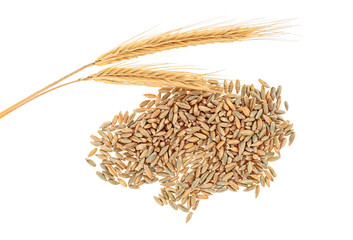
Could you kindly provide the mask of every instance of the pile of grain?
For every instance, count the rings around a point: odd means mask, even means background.
[[[101,160],[102,171],[97,171],[97,175],[102,179],[116,185],[138,189],[144,184],[159,182],[161,186],[161,193],[154,197],[157,203],[162,206],[169,204],[173,209],[188,212],[187,221],[192,217],[192,210],[196,210],[200,200],[209,198],[212,194],[229,190],[237,192],[241,186],[246,192],[254,190],[256,198],[259,193],[261,187],[269,186],[276,176],[274,169],[268,164],[280,158],[280,151],[288,142],[290,146],[295,138],[295,133],[290,122],[281,116],[286,112],[280,109],[281,103],[281,85],[277,88],[271,87],[264,81],[260,80],[261,88],[257,89],[252,85],[242,85],[237,81],[224,82],[222,93],[217,93],[176,88],[162,88],[157,95],[151,94],[144,94],[147,98],[130,116],[128,112],[115,116],[113,120],[103,124],[98,132],[101,137],[91,136],[95,148],[90,152],[88,157],[95,156]],[[94,161],[87,158],[87,162],[92,166],[96,165]],[[216,81],[209,84],[220,85]],[[285,106],[288,111],[288,102]]]

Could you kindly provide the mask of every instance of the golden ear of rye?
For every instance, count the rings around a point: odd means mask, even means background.
[[[171,71],[164,67],[160,67],[156,66],[151,67],[140,65],[126,67],[124,66],[115,66],[104,69],[97,73],[89,76],[82,80],[93,80],[97,82],[102,82],[110,84],[127,85],[138,85],[154,87],[177,87],[186,89],[190,89],[207,91],[211,91],[213,92],[218,91],[218,86],[210,85],[207,81],[212,79],[206,74],[198,74],[189,72],[181,71]],[[213,81],[217,79],[212,78]]]
[[[276,21],[278,22],[261,23],[239,24],[226,25],[216,24],[192,29],[188,30],[183,28],[159,34],[152,36],[134,40],[123,44],[102,55],[93,63],[98,66],[101,66],[150,54],[166,50],[191,46],[215,43],[240,41],[254,39],[259,39],[269,37],[273,37],[280,34],[280,29],[287,27],[283,24],[286,21]]]

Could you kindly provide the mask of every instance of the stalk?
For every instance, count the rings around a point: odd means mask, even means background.
[[[56,81],[41,89],[27,97],[8,108],[0,113],[0,119],[27,103],[38,97],[43,95],[57,88],[53,88],[52,90],[46,91],[47,90],[52,87],[66,79],[79,72],[89,67],[94,65],[94,63],[91,63],[86,65],[63,77]],[[61,87],[65,85],[66,84],[59,86]]]

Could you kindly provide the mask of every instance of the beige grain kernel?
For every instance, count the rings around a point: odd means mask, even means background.
[[[163,206],[163,203],[161,199],[155,196],[154,197],[155,201],[161,206]]]
[[[93,148],[95,149],[92,149],[89,153],[87,157],[91,157],[92,156],[97,152],[97,148]]]
[[[255,192],[255,198],[257,198],[259,194],[260,190],[260,186],[258,185],[256,185]]]
[[[293,142],[295,138],[295,132],[294,132],[290,135],[289,140],[288,146],[289,144],[289,146],[292,145]]]
[[[191,212],[187,215],[186,219],[186,223],[188,223],[192,217],[193,216],[193,212]]]
[[[87,163],[92,166],[95,167],[96,167],[96,164],[93,160],[86,158]]]
[[[258,79],[258,80],[262,86],[267,87],[265,88],[270,88],[270,87],[266,82],[261,79]]]
[[[156,98],[156,95],[154,94],[148,93],[143,95],[146,97],[152,99]]]

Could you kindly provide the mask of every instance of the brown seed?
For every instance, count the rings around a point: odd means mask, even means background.
[[[224,89],[224,93],[228,93],[228,84],[226,80],[225,79],[223,85]]]
[[[240,90],[240,82],[237,78],[235,88],[236,90],[237,95],[238,94]]]
[[[294,132],[290,135],[289,140],[289,141],[288,145],[291,146],[295,138],[295,132]]]
[[[265,178],[265,182],[268,187],[270,187],[270,181],[266,176]]]
[[[89,157],[90,157],[94,155],[97,151],[97,148],[92,149],[89,153],[88,156]]]
[[[264,172],[267,178],[271,180],[272,182],[274,180],[271,174],[266,170]]]
[[[206,195],[201,194],[197,194],[196,197],[198,199],[208,199],[208,196]]]
[[[206,183],[208,184],[204,184],[199,187],[202,189],[204,188],[205,189],[214,187],[213,186],[213,184],[211,183]]]
[[[113,185],[118,185],[119,184],[116,180],[112,179],[110,179],[107,181]]]
[[[280,85],[279,85],[276,92],[276,98],[279,98],[281,95],[282,90],[282,86]]]
[[[95,167],[96,167],[96,164],[93,160],[86,158],[87,163],[92,166]]]
[[[178,210],[178,206],[175,204],[176,203],[171,200],[168,201],[168,202],[171,207],[175,210]]]
[[[196,200],[195,203],[192,207],[192,211],[193,209],[195,211],[197,208],[199,204],[200,200]],[[195,198],[196,199],[196,195]]]
[[[193,212],[189,212],[189,213],[186,218],[186,223],[188,223],[192,217],[193,216]]]
[[[251,91],[250,94],[250,95],[260,101],[262,101],[261,97],[257,94],[255,92]]]
[[[262,187],[265,187],[265,178],[262,174],[260,177],[260,182]]]
[[[150,137],[150,134],[143,128],[139,128],[139,131],[142,135],[146,137]]]
[[[254,132],[250,130],[245,130],[241,131],[241,133],[242,135],[251,136],[255,133]]]
[[[142,102],[139,104],[140,109],[141,108],[142,108],[146,106],[147,105],[149,105],[147,104],[151,101],[150,100],[146,100]]]
[[[244,189],[244,192],[248,192],[254,190],[256,186],[254,185],[249,187],[248,187]]]
[[[96,173],[98,177],[105,181],[107,181],[107,180],[103,174],[101,172],[97,171]]]
[[[261,79],[257,80],[259,81],[261,85],[267,88],[271,88],[270,87],[266,82]]]
[[[112,124],[110,123],[112,122],[108,121],[104,123],[99,127],[102,129],[106,128]]]
[[[289,107],[288,102],[286,100],[284,103],[286,111],[288,111]]]
[[[270,94],[270,95],[273,101],[274,99],[275,101],[276,95],[276,88],[275,87],[271,87]]]
[[[119,178],[118,179],[119,185],[120,183],[123,187],[127,187],[127,185],[125,181],[123,179]]]
[[[185,212],[189,212],[189,210],[184,206],[180,204],[177,205],[179,209]]]
[[[229,181],[229,185],[236,191],[239,190],[239,186],[234,182],[233,181]]]
[[[233,90],[234,86],[233,80],[232,82],[231,80],[228,86],[228,94],[231,94]]]
[[[255,198],[257,198],[259,194],[260,190],[260,186],[258,185],[256,185],[255,192]]]
[[[188,105],[188,104],[180,102],[178,102],[175,104],[181,108],[188,109],[192,108]]]
[[[276,161],[281,157],[279,156],[273,156],[275,157],[271,157],[266,160],[270,162]]]
[[[163,206],[163,203],[161,199],[155,196],[154,197],[155,201],[161,206]]]
[[[268,166],[270,172],[273,177],[277,177],[277,175],[274,169],[270,166]]]
[[[154,177],[153,173],[152,172],[148,166],[146,165],[144,165],[144,169],[147,176],[151,179],[155,178]]]
[[[91,139],[97,142],[100,142],[101,140],[101,139],[93,135],[89,136],[91,137]]]
[[[156,98],[156,95],[154,94],[148,93],[143,95],[146,97],[152,99]]]
[[[154,161],[157,156],[157,153],[155,152],[151,154],[151,156],[150,154],[146,160],[147,163],[150,163]]]

